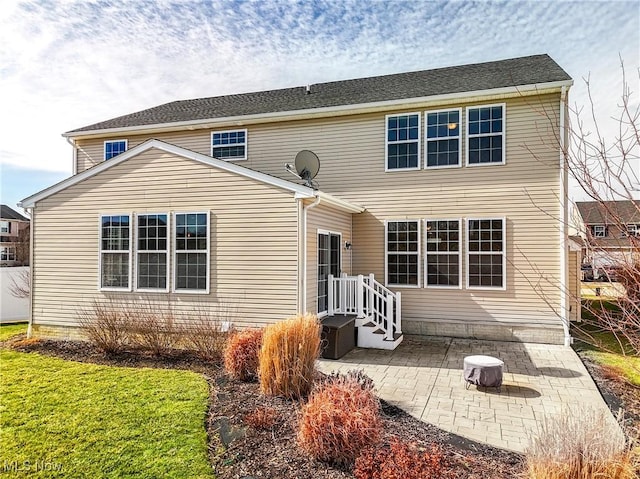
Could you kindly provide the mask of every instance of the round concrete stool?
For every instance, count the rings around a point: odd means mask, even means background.
[[[503,377],[503,368],[504,362],[497,358],[489,356],[478,355],[468,356],[464,358],[464,367],[463,372],[467,390],[471,384],[483,387],[495,387],[500,393]]]

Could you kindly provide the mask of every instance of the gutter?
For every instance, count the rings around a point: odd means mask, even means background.
[[[567,89],[564,85],[561,91],[560,112],[560,192],[560,250],[560,317],[564,332],[564,346],[567,347],[573,343],[570,333],[570,320],[568,316],[567,305],[567,295],[568,285],[567,280],[569,274],[567,256],[568,238],[566,230],[567,226],[567,211],[568,185],[566,168],[567,168],[565,153],[568,132],[566,126]]]
[[[77,147],[75,143],[75,140],[69,137],[65,137],[65,140],[71,145],[73,149],[72,160],[72,175],[78,174],[77,173]]]
[[[513,96],[518,97],[556,92],[561,89],[569,88],[573,84],[573,80],[558,81],[473,91],[469,91],[421,97],[390,100],[349,105],[343,105],[276,112],[272,112],[174,122],[80,131],[72,131],[61,134],[66,138],[82,138],[105,137],[117,134],[141,134],[146,133],[150,134],[167,131],[203,129],[226,126],[236,127],[254,124],[351,115],[408,108],[415,108],[417,103],[427,107],[440,103],[472,101],[476,98],[483,101]]]
[[[30,240],[29,263],[29,289],[30,293],[29,302],[29,316],[27,332],[27,339],[32,338],[33,332],[33,311],[34,291],[33,287],[34,283],[34,242],[35,234],[34,236],[35,228],[35,207],[26,209],[30,217]]]

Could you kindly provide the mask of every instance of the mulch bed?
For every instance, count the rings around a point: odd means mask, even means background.
[[[210,386],[209,411],[206,424],[208,432],[211,464],[218,478],[229,479],[273,478],[282,479],[328,479],[353,478],[352,470],[318,462],[303,454],[296,445],[296,426],[301,403],[260,395],[258,384],[239,382],[228,377],[218,363],[206,363],[187,353],[158,358],[143,353],[127,352],[107,357],[89,343],[72,341],[22,341],[14,337],[4,345],[19,351],[33,352],[75,361],[116,366],[182,369],[199,372],[206,378]],[[381,401],[385,432],[383,440],[387,444],[394,436],[429,450],[433,443],[441,447],[453,479],[482,479],[516,477],[523,471],[524,459],[522,455],[465,439],[418,420],[401,410]],[[260,408],[270,411],[274,416],[273,424],[265,428],[257,428],[247,424],[247,416]]]

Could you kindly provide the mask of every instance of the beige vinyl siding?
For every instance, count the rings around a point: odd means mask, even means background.
[[[35,244],[33,314],[35,324],[72,326],[77,324],[77,311],[92,299],[118,296],[128,300],[153,298],[165,307],[168,297],[176,311],[190,311],[194,309],[214,309],[221,305],[232,311],[232,321],[240,327],[261,325],[277,321],[295,313],[297,280],[297,206],[292,194],[281,189],[157,150],[152,149],[38,202],[35,209]],[[210,294],[189,294],[107,293],[98,291],[99,224],[100,214],[198,212],[209,211],[210,227]],[[172,244],[169,281],[172,285],[173,251]],[[173,217],[171,239],[173,243]]]
[[[467,256],[463,254],[463,287],[460,291],[402,287],[402,310],[404,319],[421,321],[502,322],[511,324],[560,326],[560,255],[565,242],[560,237],[560,182],[558,145],[560,92],[538,96],[496,96],[444,104],[416,104],[407,109],[340,117],[253,125],[248,125],[248,159],[241,165],[289,180],[295,180],[284,168],[284,163],[293,161],[297,152],[309,148],[319,156],[322,165],[316,178],[321,190],[365,207],[365,213],[353,215],[352,274],[373,274],[384,283],[384,220],[495,217],[506,217],[507,249],[506,291],[482,291],[465,289]],[[466,107],[505,103],[506,164],[442,169],[385,172],[385,114],[422,111],[421,125],[424,129],[424,111],[462,107],[462,165],[467,161],[464,155]],[[154,134],[156,138],[209,155],[211,128],[186,133]],[[83,148],[101,159],[103,140],[82,140]],[[131,148],[149,137],[142,135],[126,137]],[[424,167],[424,131],[421,131],[420,162]],[[421,284],[423,273],[424,248],[421,244]],[[309,277],[308,288],[314,288],[314,281]],[[312,271],[315,265],[309,264],[307,270]]]
[[[351,275],[351,250],[345,250],[345,242],[352,243],[352,215],[327,206],[322,203],[308,211],[307,218],[307,311],[317,313],[317,301],[318,287],[317,283],[318,273],[318,254],[317,250],[318,242],[318,234],[319,230],[341,234],[341,271]]]
[[[569,251],[568,258],[568,268],[569,272],[568,279],[568,289],[567,300],[569,304],[569,315],[571,321],[577,321],[581,320],[581,280],[580,259],[581,255],[580,251]]]

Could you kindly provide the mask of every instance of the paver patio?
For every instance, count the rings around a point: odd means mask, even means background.
[[[320,360],[320,369],[325,372],[360,369],[373,379],[379,396],[386,401],[406,411],[413,416],[455,434],[502,448],[522,453],[528,444],[530,436],[546,418],[574,409],[583,411],[588,408],[602,408],[614,420],[591,377],[574,351],[564,346],[509,342],[484,341],[450,338],[405,337],[404,342],[394,351],[356,349],[339,360]],[[462,375],[463,357],[478,354],[496,356],[505,362],[503,385],[500,392],[493,388],[486,389],[472,386],[467,390]]]

